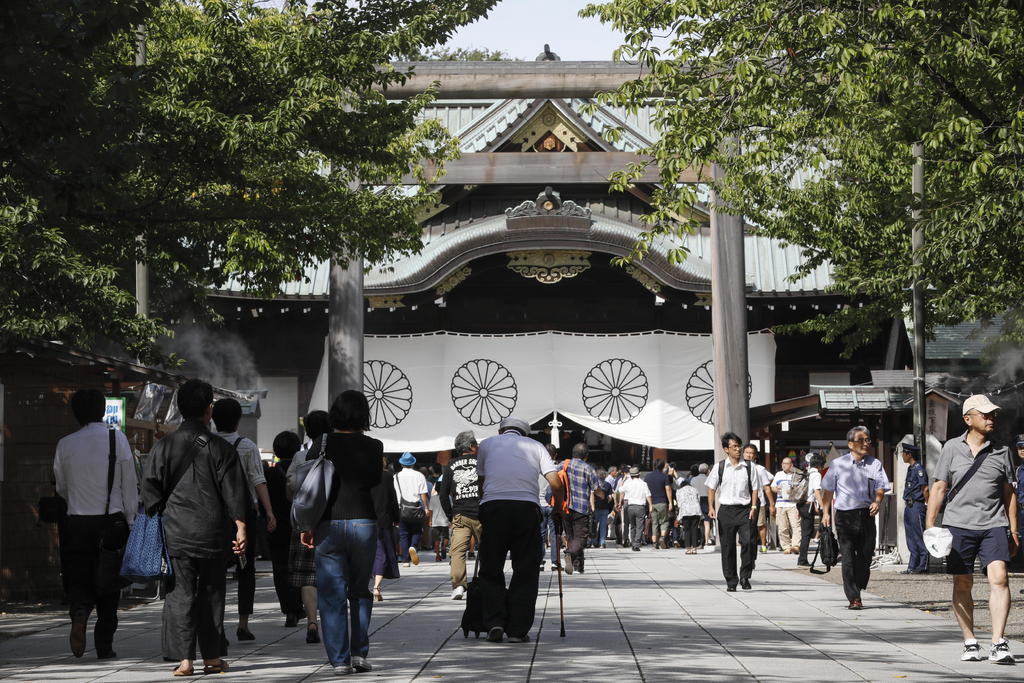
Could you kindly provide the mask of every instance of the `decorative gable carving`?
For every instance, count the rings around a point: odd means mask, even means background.
[[[506,224],[509,229],[528,227],[564,227],[572,229],[589,229],[591,222],[591,208],[581,206],[570,200],[562,200],[559,192],[553,190],[552,186],[548,186],[538,195],[536,200],[527,200],[516,206],[506,209]]]

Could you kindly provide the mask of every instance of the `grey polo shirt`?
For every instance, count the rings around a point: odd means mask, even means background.
[[[1013,483],[1014,471],[1011,453],[1006,446],[996,446],[987,441],[977,455],[989,451],[989,455],[979,469],[947,507],[943,515],[943,525],[978,530],[1008,526],[1008,521],[1002,499],[1004,483]],[[972,465],[975,456],[966,440],[967,432],[962,435],[951,439],[945,443],[933,474],[933,481],[946,481],[951,488],[957,484]]]

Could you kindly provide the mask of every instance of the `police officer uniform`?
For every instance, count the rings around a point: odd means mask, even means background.
[[[917,446],[904,444],[903,449],[911,454],[916,461],[908,468],[903,495],[905,504],[904,517],[904,524],[906,539],[910,554],[908,567],[904,574],[928,573],[929,561],[929,554],[923,540],[923,533],[925,525],[926,507],[922,486],[928,486],[928,478],[923,466],[917,460],[920,450]]]

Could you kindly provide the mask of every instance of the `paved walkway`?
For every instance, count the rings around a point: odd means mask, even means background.
[[[611,549],[588,552],[587,574],[564,577],[566,638],[559,638],[558,584],[554,572],[543,573],[532,643],[495,645],[463,635],[458,626],[463,603],[451,601],[446,567],[428,559],[397,582],[385,582],[385,602],[374,605],[370,659],[376,669],[356,679],[472,681],[524,681],[539,680],[606,681],[760,680],[771,681],[877,681],[897,679],[938,681],[1021,680],[1024,644],[1011,643],[1020,663],[1015,667],[960,662],[959,630],[951,620],[865,594],[866,610],[849,613],[841,587],[792,569],[796,558],[774,554],[760,556],[750,592],[725,593],[717,553],[688,556],[677,550],[633,552]],[[91,651],[77,661],[67,653],[67,620],[39,632],[0,642],[0,679],[15,681],[168,681],[173,666],[160,657],[160,603],[123,611],[115,646],[121,658],[99,662]],[[270,682],[333,679],[321,645],[306,645],[303,628],[284,629],[268,576],[260,578],[253,627],[255,643],[231,643],[231,677],[249,676]],[[235,630],[229,605],[229,635]]]

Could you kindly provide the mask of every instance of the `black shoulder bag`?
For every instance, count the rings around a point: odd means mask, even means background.
[[[105,527],[100,535],[98,551],[95,564],[94,579],[97,594],[103,595],[115,592],[129,583],[121,578],[120,571],[125,544],[130,533],[124,512],[111,515],[109,512],[116,462],[115,428],[108,428],[109,445],[108,456],[107,491],[104,516],[106,516]]]
[[[991,448],[990,450],[975,458],[971,466],[958,483],[951,489],[947,492],[940,511],[943,512],[948,504],[952,502],[969,480],[974,476],[991,452]]]

